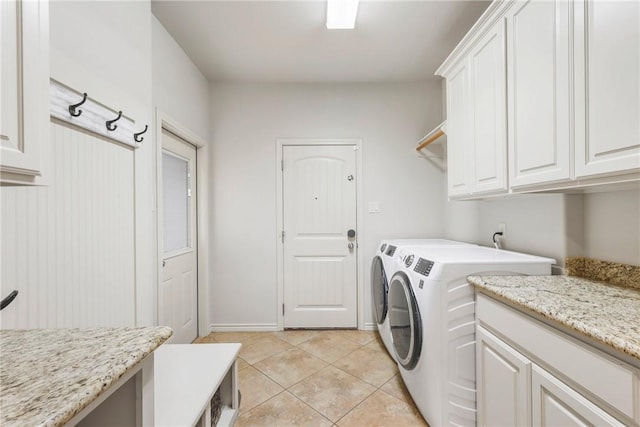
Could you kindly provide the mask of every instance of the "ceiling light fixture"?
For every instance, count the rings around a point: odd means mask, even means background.
[[[355,29],[355,24],[358,8],[359,0],[327,0],[327,16],[326,25],[327,29]]]

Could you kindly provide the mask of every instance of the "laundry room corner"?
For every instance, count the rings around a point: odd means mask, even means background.
[[[275,245],[279,237],[276,216],[276,196],[275,144],[278,138],[362,138],[364,223],[358,225],[360,251],[364,251],[365,267],[357,273],[364,276],[364,284],[369,282],[369,260],[374,256],[378,241],[387,236],[437,235],[443,227],[442,195],[443,173],[438,167],[414,151],[414,144],[428,129],[442,120],[440,82],[359,84],[313,84],[309,83],[267,84],[211,83],[211,140],[213,144],[213,203],[217,208],[212,223],[212,235],[216,236],[212,253],[213,287],[216,297],[211,310],[212,329],[275,329],[277,324],[277,298]],[[375,327],[371,311],[371,295],[365,285],[364,305],[365,327],[371,329]],[[378,206],[378,212],[369,212],[369,201]],[[252,270],[243,266],[247,258],[252,260]]]

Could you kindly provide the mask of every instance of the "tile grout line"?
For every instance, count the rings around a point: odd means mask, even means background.
[[[251,366],[259,373],[283,389],[266,400],[256,405],[242,414],[243,416],[252,412],[257,408],[286,392],[314,412],[319,415],[333,426],[337,426],[339,422],[350,414],[378,391],[400,403],[409,405],[415,409],[415,403],[407,401],[401,398],[397,397],[382,389],[394,379],[398,372],[395,372],[379,386],[371,383],[348,372],[335,364],[341,360],[351,355],[355,352],[369,346],[373,343],[377,341],[375,337],[361,343],[362,339],[356,340],[350,339],[346,337],[339,336],[340,339],[357,345],[357,347],[337,359],[330,362],[300,347],[302,345],[316,337],[312,336],[296,344],[290,342],[277,336],[273,332],[268,335],[289,346],[289,348],[284,349],[259,360],[252,364],[238,356],[245,362],[246,366],[242,369]],[[328,368],[329,366],[373,388],[373,390],[361,399],[336,421],[330,419],[317,409],[294,394],[291,389],[312,376]],[[325,366],[313,372],[287,387],[283,385],[267,373],[254,366],[262,361],[272,358],[294,349],[299,350],[308,355],[325,363]],[[259,339],[265,336],[257,333],[252,336],[245,338],[241,344],[248,347],[255,338]],[[218,342],[216,339],[212,337],[213,343]],[[379,349],[386,351],[381,345]],[[207,340],[205,343],[212,342]],[[381,344],[378,340],[378,346]]]

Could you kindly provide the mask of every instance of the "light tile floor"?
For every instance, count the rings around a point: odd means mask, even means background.
[[[242,346],[239,356],[239,385],[242,395],[239,418],[236,423],[237,427],[254,426],[274,427],[287,426],[337,426],[341,427],[372,426],[423,426],[427,425],[416,408],[402,381],[396,365],[386,351],[376,332],[348,330],[296,330],[280,332],[265,332],[213,333],[196,341],[201,343],[224,342],[241,342]]]

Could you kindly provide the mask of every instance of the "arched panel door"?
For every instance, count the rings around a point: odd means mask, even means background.
[[[398,272],[393,277],[389,286],[389,318],[391,329],[394,349],[399,363],[407,370],[413,369],[417,363],[419,358],[422,345],[422,325],[416,299],[407,276],[402,272]]]

